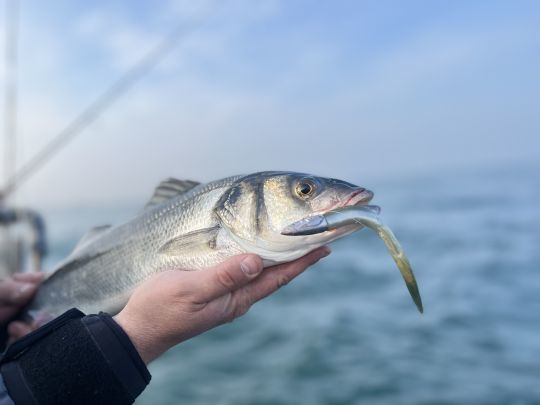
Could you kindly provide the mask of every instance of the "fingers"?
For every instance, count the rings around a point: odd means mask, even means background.
[[[7,329],[9,338],[8,339],[8,345],[30,333],[39,327],[39,326],[36,322],[28,323],[21,321],[14,321],[9,324]]]
[[[238,289],[247,284],[258,276],[263,271],[263,264],[261,258],[252,254],[247,255],[241,255],[233,257],[218,265],[208,269],[203,270],[197,274],[193,273],[193,278],[194,284],[193,288],[196,298],[199,302],[207,302]]]
[[[17,281],[12,278],[0,282],[0,305],[20,307],[28,303],[35,293],[38,287],[37,283]]]
[[[15,281],[34,283],[39,283],[43,281],[48,275],[47,273],[43,272],[27,272],[23,273],[15,273],[12,277],[12,279],[17,280]]]
[[[242,302],[249,302],[252,304],[268,296],[303,272],[310,266],[314,264],[331,253],[330,247],[324,246],[311,252],[303,257],[292,262],[283,264],[269,268],[257,279],[236,292]]]
[[[10,336],[10,338],[14,339],[18,339],[28,334],[34,330],[35,329],[33,325],[20,321],[13,321],[15,322],[11,322],[8,326],[8,332]]]
[[[36,292],[40,281],[45,277],[41,274],[35,273],[21,273],[0,282],[0,324],[6,322],[16,315],[22,307],[29,303]]]

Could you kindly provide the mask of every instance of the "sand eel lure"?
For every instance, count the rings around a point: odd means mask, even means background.
[[[380,207],[373,205],[360,205],[358,206],[348,206],[330,211],[324,214],[309,216],[286,227],[282,232],[283,235],[291,236],[312,235],[324,232],[332,231],[348,225],[361,224],[374,230],[378,235],[382,239],[400,271],[411,296],[419,311],[423,314],[423,306],[416,280],[409,261],[402,247],[390,228],[382,223],[379,217],[380,211]]]

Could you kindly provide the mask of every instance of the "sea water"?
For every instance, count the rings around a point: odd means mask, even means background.
[[[380,239],[368,228],[333,244],[333,254],[272,296],[254,306],[244,317],[177,346],[150,365],[153,381],[138,400],[138,404],[438,404],[540,404],[540,170],[527,167],[502,170],[472,171],[364,184],[376,192],[374,203],[382,206],[382,219],[390,225],[401,242],[413,266],[424,302],[425,314],[421,315],[416,311],[398,271]],[[137,205],[121,207],[51,210],[47,211],[52,249],[49,265],[67,254],[84,230],[105,220],[117,222],[137,212]]]

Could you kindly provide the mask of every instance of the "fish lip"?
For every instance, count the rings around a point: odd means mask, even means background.
[[[323,215],[336,209],[345,207],[349,206],[362,205],[367,205],[371,201],[375,194],[370,190],[366,189],[362,187],[358,187],[352,192],[344,202],[339,202],[327,208],[317,211],[313,212],[310,216]]]
[[[365,205],[369,203],[374,196],[373,192],[364,188],[359,188],[351,193],[349,197],[342,206],[344,207],[346,206]]]

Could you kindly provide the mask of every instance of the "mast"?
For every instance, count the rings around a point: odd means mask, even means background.
[[[17,81],[18,49],[19,13],[19,9],[20,5],[19,0],[6,0],[5,21],[5,84],[4,107],[4,171],[5,185],[15,175],[17,162],[17,115],[18,93]],[[8,198],[0,193],[0,206],[4,203],[4,198]]]

